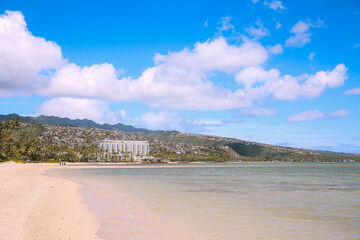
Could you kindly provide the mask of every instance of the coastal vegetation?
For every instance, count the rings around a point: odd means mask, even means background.
[[[142,161],[146,163],[173,162],[220,162],[241,161],[245,162],[258,161],[314,162],[360,161],[360,155],[319,151],[271,145],[234,139],[208,135],[184,133],[176,131],[146,131],[130,132],[115,130],[107,130],[98,128],[63,125],[31,123],[17,118],[0,122],[0,161],[13,160],[28,162],[57,162],[61,161],[74,162],[132,162],[137,157],[130,154],[122,153],[110,152],[99,149],[98,142],[105,139],[114,140],[118,139],[127,140],[147,140],[150,145],[150,154]],[[51,122],[51,118],[43,116],[41,121]],[[59,118],[55,118],[57,123],[61,122]]]
[[[0,161],[4,161],[5,160],[16,153],[17,148],[16,148],[14,140],[11,135],[12,131],[20,126],[20,121],[18,118],[16,119],[5,122],[0,122]]]

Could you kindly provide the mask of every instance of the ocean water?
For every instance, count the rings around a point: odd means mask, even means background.
[[[360,164],[356,163],[226,163],[222,164],[190,164],[178,165],[122,166],[118,168],[95,168],[83,169],[67,168],[56,170],[58,174],[83,184],[82,193],[85,197],[85,203],[96,216],[102,225],[98,236],[108,239],[205,239],[213,240],[256,239],[322,239],[327,240],[360,239]]]

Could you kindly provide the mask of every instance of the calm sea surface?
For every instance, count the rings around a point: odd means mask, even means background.
[[[100,236],[106,239],[211,239],[227,240],[242,239],[322,239],[327,240],[360,239],[360,164],[356,163],[229,163],[227,164],[192,164],[171,166],[165,165],[151,165],[150,168],[139,166],[132,168],[109,168],[73,169],[69,168],[57,170],[61,175],[84,184],[83,192],[87,206],[93,211],[101,223]]]

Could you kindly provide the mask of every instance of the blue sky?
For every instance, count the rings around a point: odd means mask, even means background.
[[[262,0],[225,1],[182,1],[178,3],[166,1],[34,1],[0,0],[0,114],[14,113],[36,116],[42,114],[73,118],[88,118],[100,123],[123,123],[141,127],[228,136],[258,142],[316,149],[352,152],[360,152],[360,1],[354,1],[284,1]]]

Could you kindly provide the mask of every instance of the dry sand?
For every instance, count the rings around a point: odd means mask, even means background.
[[[28,240],[35,239],[39,240],[44,239],[77,239],[81,240],[100,239],[96,234],[99,227],[94,215],[88,211],[82,201],[82,197],[78,191],[81,186],[68,180],[49,177],[43,175],[46,169],[61,167],[57,164],[18,164],[11,162],[0,164],[0,239],[13,240],[19,240],[24,239]]]

